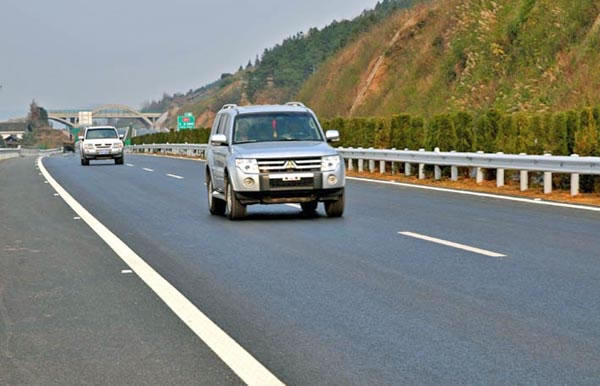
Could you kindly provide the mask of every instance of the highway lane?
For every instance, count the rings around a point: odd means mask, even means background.
[[[134,275],[127,273],[127,267],[101,239],[65,204],[33,166],[35,157],[0,161],[0,385],[62,385],[85,384],[137,385],[152,384],[170,385],[195,384],[242,384],[235,374],[207,347]]]
[[[207,214],[202,162],[130,155],[126,160],[131,166],[100,165],[82,168],[75,157],[58,156],[44,160],[49,172],[80,202],[220,326],[280,378],[291,384],[504,383],[596,383],[600,375],[600,324],[598,248],[599,213],[581,211],[360,182],[349,182],[347,215],[344,219],[312,218],[307,218],[289,206],[251,207],[249,220],[236,223]],[[404,236],[397,232],[413,232],[501,253],[508,257],[493,258]]]

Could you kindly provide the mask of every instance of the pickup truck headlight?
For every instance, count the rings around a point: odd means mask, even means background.
[[[258,164],[256,159],[236,159],[236,166],[245,173],[248,174],[257,174],[259,173],[259,169]]]
[[[88,150],[92,150],[94,149],[94,145],[92,144],[84,144],[84,149]]]
[[[339,167],[341,160],[339,155],[335,155],[337,156],[333,156],[323,157],[322,160],[321,171],[324,172],[329,172],[334,171]]]

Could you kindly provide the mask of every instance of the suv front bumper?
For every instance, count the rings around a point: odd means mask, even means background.
[[[235,192],[236,199],[245,205],[260,204],[273,204],[296,203],[319,201],[337,201],[344,193],[344,188],[336,188],[334,189],[324,189],[284,190],[277,190],[254,192]]]
[[[118,159],[123,157],[124,153],[123,149],[106,149],[106,153],[99,150],[87,150],[83,151],[83,157],[87,160],[91,160],[114,159]]]

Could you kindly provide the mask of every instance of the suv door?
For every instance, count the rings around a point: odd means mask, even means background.
[[[229,150],[229,146],[226,144],[219,146],[212,146],[213,158],[213,163],[214,167],[213,171],[215,180],[213,182],[215,189],[224,192],[225,188],[225,171],[227,163],[227,158]],[[217,129],[216,134],[220,134],[227,135],[227,129],[231,121],[231,115],[227,114],[222,114]]]

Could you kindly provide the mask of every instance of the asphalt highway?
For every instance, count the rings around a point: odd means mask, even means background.
[[[238,222],[208,215],[202,162],[130,154],[122,167],[101,161],[82,168],[77,157],[58,155],[43,160],[48,172],[83,206],[220,327],[282,381],[288,384],[598,384],[600,377],[600,213],[358,181],[348,181],[346,217],[329,220],[320,207],[318,217],[305,217],[298,208],[284,205],[250,207],[248,219]],[[159,344],[166,334],[185,335],[185,328],[157,301],[150,289],[137,281],[135,292],[111,285],[112,296],[140,297],[141,306],[123,313],[114,311],[103,317],[140,331],[147,345]],[[65,257],[102,277],[109,266],[121,264],[99,240],[86,249],[75,235],[60,240]],[[194,357],[200,369],[213,369],[208,380],[197,379],[197,383],[229,383],[238,381],[208,353],[201,340],[173,336],[174,347],[180,339],[200,351],[195,358],[188,350],[184,357]],[[165,319],[161,333],[134,320],[156,314]],[[56,230],[67,226],[66,213],[40,213]],[[21,182],[22,191],[49,190],[40,176]],[[168,359],[163,366],[179,363],[179,353],[160,343]],[[98,291],[99,279],[86,281],[81,298]],[[88,240],[94,240],[91,230],[81,226]],[[35,171],[32,160],[27,163],[27,173]],[[103,323],[102,334],[115,333]],[[31,206],[43,198],[33,196]]]

